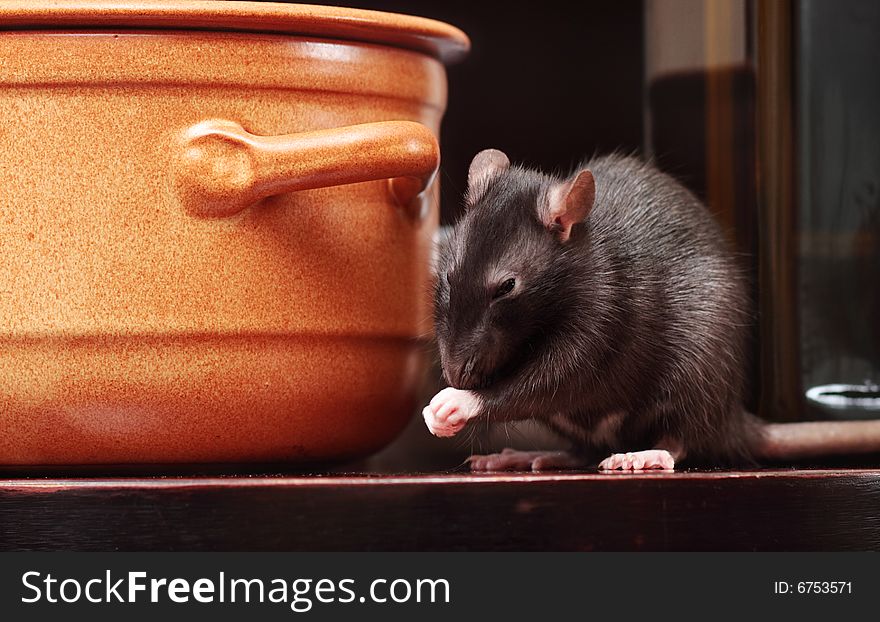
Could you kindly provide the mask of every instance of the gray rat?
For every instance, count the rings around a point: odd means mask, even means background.
[[[760,460],[880,450],[880,421],[767,424],[746,412],[742,405],[745,331],[752,320],[743,277],[717,223],[698,199],[678,182],[642,160],[618,155],[591,158],[565,178],[511,165],[505,153],[485,149],[470,165],[465,214],[439,249],[435,295],[435,327],[443,373],[450,387],[439,392],[422,412],[429,430],[437,436],[453,436],[472,420],[509,421],[536,419],[572,442],[571,452],[505,451],[499,454],[470,457],[472,470],[574,468],[596,462],[605,470],[672,469],[678,461],[715,466],[748,465]]]

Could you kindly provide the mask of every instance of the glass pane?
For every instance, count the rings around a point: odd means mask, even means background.
[[[880,416],[880,396],[876,384],[880,379],[880,112],[880,4],[872,0],[850,0],[840,3],[805,0],[798,5],[797,69],[798,187],[798,289],[800,316],[802,383],[807,399],[808,417],[854,418]]]

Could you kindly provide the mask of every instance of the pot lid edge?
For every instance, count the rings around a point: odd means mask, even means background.
[[[299,35],[369,42],[405,48],[431,55],[448,64],[462,59],[470,49],[470,41],[463,31],[442,21],[407,15],[368,10],[315,5],[209,0],[124,0],[120,1],[94,0],[0,0],[0,29],[123,28],[236,31]]]

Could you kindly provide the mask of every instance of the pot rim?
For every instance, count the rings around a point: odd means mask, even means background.
[[[98,29],[116,28],[133,29],[234,31],[242,32],[299,35],[373,43],[409,49],[430,55],[448,64],[460,60],[471,49],[467,34],[453,26],[437,20],[386,12],[327,6],[238,1],[198,0],[0,0],[0,30],[59,29],[75,28]]]

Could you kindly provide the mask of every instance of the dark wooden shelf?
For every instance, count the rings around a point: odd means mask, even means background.
[[[9,477],[0,481],[0,549],[142,550],[674,550],[880,550],[880,469],[821,469],[625,474],[574,473],[481,475],[465,473],[402,475],[359,474],[136,477]]]

